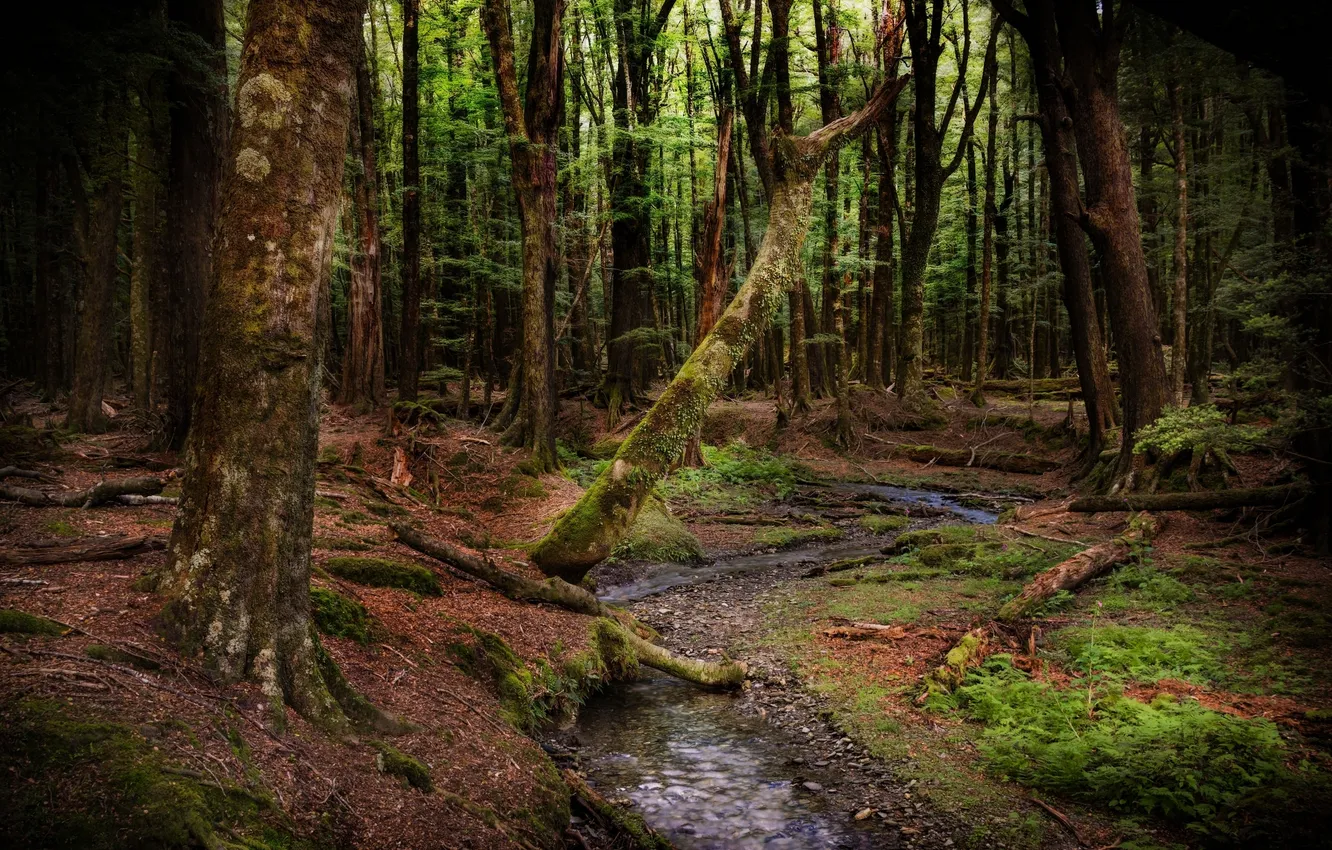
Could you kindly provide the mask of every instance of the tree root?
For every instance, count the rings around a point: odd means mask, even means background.
[[[29,488],[0,485],[0,498],[35,507],[95,507],[114,501],[124,495],[154,496],[160,493],[165,484],[161,479],[144,477],[102,482],[86,490],[63,493],[49,493]]]
[[[640,663],[684,680],[710,687],[734,688],[743,682],[747,672],[744,664],[730,661],[716,663],[687,658],[651,643],[642,636],[651,633],[626,611],[606,604],[584,589],[558,578],[537,581],[500,568],[490,559],[473,554],[440,540],[426,536],[402,523],[392,523],[390,527],[402,543],[475,578],[485,581],[511,599],[552,604],[580,614],[605,618],[619,626],[637,655]]]

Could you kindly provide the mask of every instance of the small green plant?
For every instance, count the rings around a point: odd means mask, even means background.
[[[421,595],[438,596],[441,592],[438,580],[434,573],[420,565],[381,558],[342,556],[328,559],[324,564],[328,572],[345,580],[368,586],[397,588],[414,592]]]
[[[1248,450],[1262,441],[1262,430],[1249,426],[1230,425],[1221,411],[1211,404],[1181,408],[1167,407],[1156,421],[1138,430],[1134,447],[1134,452],[1142,455],[1152,450],[1168,457],[1190,448],[1195,452],[1218,451],[1224,452]]]
[[[63,537],[70,538],[79,536],[80,532],[75,526],[64,520],[53,520],[44,524],[43,529],[46,532],[56,537]]]

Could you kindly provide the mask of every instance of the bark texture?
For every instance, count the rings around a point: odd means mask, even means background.
[[[420,0],[403,0],[402,75],[403,79],[402,106],[403,184],[402,218],[403,236],[401,325],[399,340],[399,365],[398,396],[400,400],[416,400],[418,394],[421,291],[420,208],[419,109],[419,23]]]
[[[812,182],[829,151],[870,127],[906,83],[905,77],[880,86],[862,110],[802,138],[778,134],[773,141],[773,183],[770,189],[769,227],[745,282],[712,331],[703,339],[649,412],[620,447],[611,463],[573,508],[564,514],[532,553],[534,560],[546,573],[576,583],[595,565],[606,558],[631,526],[645,499],[682,453],[710,403],[726,383],[734,367],[780,307],[786,293],[803,273],[800,251],[809,226]]]
[[[364,1],[257,0],[251,3],[237,86],[236,112],[223,178],[214,285],[205,313],[201,368],[208,381],[198,394],[186,456],[181,504],[159,588],[170,598],[162,617],[166,631],[222,681],[257,681],[277,719],[284,704],[332,729],[346,730],[351,693],[319,648],[311,622],[308,594],[324,312],[342,180]]]
[[[1156,511],[1227,509],[1250,507],[1282,506],[1296,502],[1309,492],[1301,486],[1275,486],[1271,487],[1209,491],[1148,494],[1127,493],[1103,496],[1089,496],[1075,500],[1067,507],[1070,512]]]
[[[160,551],[166,547],[165,537],[84,538],[73,541],[58,539],[35,542],[27,546],[0,550],[0,566],[28,566],[126,559],[151,551]]]

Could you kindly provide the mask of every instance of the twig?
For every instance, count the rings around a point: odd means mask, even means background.
[[[1080,846],[1086,847],[1087,843],[1073,824],[1068,817],[1040,799],[1033,797],[1030,800],[1045,810],[1070,832]]]

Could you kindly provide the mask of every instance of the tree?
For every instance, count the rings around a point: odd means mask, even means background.
[[[1070,111],[1086,190],[1078,222],[1090,237],[1104,270],[1107,307],[1119,359],[1123,408],[1123,439],[1111,489],[1133,489],[1138,482],[1135,473],[1134,434],[1157,418],[1165,405],[1167,385],[1161,341],[1146,269],[1130,162],[1119,112],[1117,75],[1121,40],[1129,15],[1123,5],[1084,0],[1048,5],[1042,0],[1042,15],[1054,14],[1066,67],[1063,94]]]
[[[925,272],[930,248],[937,229],[943,183],[958,168],[965,153],[975,120],[985,99],[993,63],[990,58],[996,50],[998,28],[992,25],[987,44],[985,70],[973,104],[962,103],[963,115],[956,148],[949,162],[943,161],[943,144],[967,81],[965,72],[971,44],[970,20],[967,1],[962,3],[962,32],[957,53],[958,75],[941,117],[937,116],[936,105],[939,60],[944,47],[944,0],[907,0],[905,7],[906,32],[910,42],[916,106],[912,116],[914,139],[914,181],[912,199],[913,219],[902,248],[902,316],[897,379],[898,395],[907,406],[920,409],[928,404],[923,385],[923,360]]]
[[[348,712],[361,719],[369,717],[320,648],[310,615],[309,586],[324,309],[339,205],[364,2],[360,0],[253,0],[249,6],[229,155],[220,188],[222,202],[212,294],[205,309],[200,388],[187,447],[181,503],[159,587],[169,598],[161,620],[168,634],[223,682],[257,681],[279,721],[283,704],[331,729],[346,730]]]
[[[1172,297],[1172,348],[1170,370],[1170,394],[1175,406],[1183,406],[1185,399],[1186,366],[1188,346],[1186,340],[1188,309],[1188,270],[1187,249],[1188,227],[1188,187],[1183,98],[1181,94],[1181,85],[1175,80],[1168,85],[1171,109],[1177,196],[1176,223],[1173,256],[1175,271],[1175,279]],[[1204,257],[1202,262],[1211,262]]]
[[[1091,267],[1085,235],[1079,223],[1082,206],[1078,174],[1077,147],[1065,91],[1064,63],[1050,0],[1029,0],[1026,15],[1018,13],[1004,0],[995,3],[1006,21],[1024,37],[1031,58],[1038,99],[1040,126],[1047,170],[1050,176],[1052,217],[1061,270],[1064,278],[1063,297],[1070,320],[1074,352],[1089,428],[1088,467],[1097,460],[1107,429],[1115,424],[1115,403],[1093,289]],[[1004,296],[1008,248],[1003,215],[996,214],[997,248],[1000,277],[1000,298]],[[1005,180],[1006,196],[1010,181]],[[1006,338],[1000,343],[1006,351]],[[1006,326],[1000,332],[1007,337]]]
[[[382,286],[380,266],[379,193],[375,147],[372,92],[367,60],[363,49],[358,52],[356,62],[356,86],[349,135],[350,153],[360,166],[353,171],[351,182],[351,203],[354,208],[356,248],[351,264],[351,278],[348,296],[347,345],[344,353],[340,398],[341,403],[368,408],[378,407],[385,401],[385,370],[381,306]]]
[[[506,440],[530,448],[533,462],[543,471],[558,469],[554,429],[554,290],[558,272],[556,200],[557,188],[556,152],[563,91],[563,63],[561,29],[564,7],[563,0],[539,0],[535,3],[532,38],[528,57],[526,95],[520,103],[507,0],[487,0],[482,7],[482,19],[489,41],[513,167],[513,182],[523,234],[522,336],[521,398],[515,420],[506,433]]]
[[[988,370],[989,321],[994,265],[994,234],[997,211],[996,202],[996,173],[998,168],[997,145],[997,134],[999,119],[997,91],[998,70],[996,65],[991,71],[989,96],[990,106],[987,124],[984,189],[981,284],[977,326],[976,375],[972,401],[978,406],[985,406],[984,386]]]
[[[399,338],[399,370],[398,399],[414,401],[418,394],[420,330],[421,320],[421,228],[420,197],[421,183],[419,145],[419,22],[420,0],[403,0],[402,115],[402,155],[403,159],[402,216],[403,239],[401,328]]]
[[[218,189],[227,137],[227,69],[224,42],[226,33],[222,0],[168,0],[168,17],[173,25],[197,40],[196,62],[180,62],[169,87],[170,146],[166,194],[167,211],[164,224],[168,290],[156,319],[158,327],[164,329],[167,412],[163,442],[173,449],[183,448],[190,425],[199,365],[200,328],[213,271],[213,237],[218,214]]]
[[[779,128],[771,140],[772,182],[769,187],[769,226],[745,282],[714,328],[698,346],[645,417],[622,444],[608,467],[531,553],[544,572],[575,583],[611,552],[628,530],[657,483],[679,459],[713,397],[724,387],[735,365],[780,307],[784,295],[804,274],[800,250],[809,228],[813,181],[831,151],[873,126],[907,81],[907,76],[880,84],[862,109],[804,137],[789,135],[782,129],[791,122],[789,93],[779,88]]]

